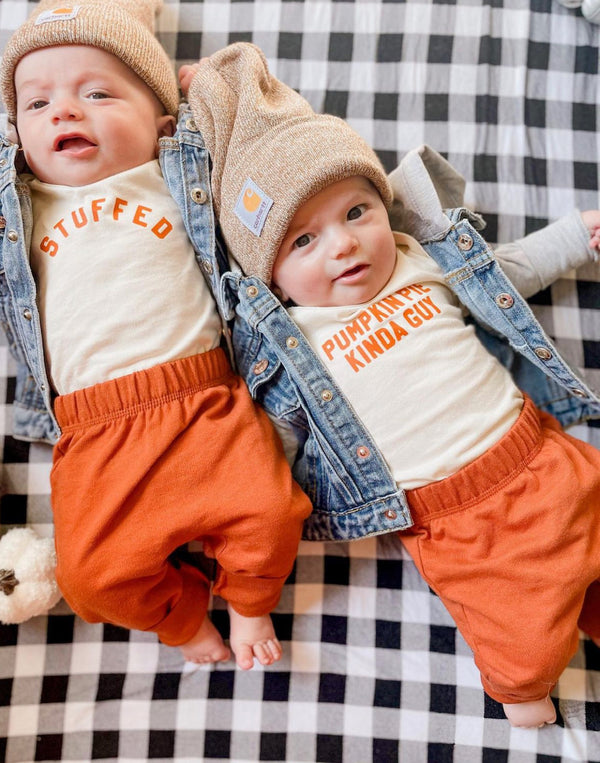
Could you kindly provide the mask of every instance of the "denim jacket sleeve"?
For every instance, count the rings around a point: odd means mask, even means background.
[[[36,302],[36,288],[29,264],[29,248],[31,233],[31,205],[27,186],[17,177],[16,164],[18,146],[0,137],[0,320],[12,355],[16,363],[16,384],[13,405],[13,434],[15,438],[27,440],[38,440],[54,443],[59,435],[58,425],[51,411],[50,387],[46,373],[39,315]]]

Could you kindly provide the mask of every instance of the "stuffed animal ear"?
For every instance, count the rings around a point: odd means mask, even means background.
[[[0,538],[0,621],[5,624],[16,624],[24,622],[32,617],[45,614],[57,604],[61,597],[55,577],[56,557],[53,539],[41,538],[32,528],[12,528]]]

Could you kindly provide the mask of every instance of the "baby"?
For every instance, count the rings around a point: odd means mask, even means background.
[[[336,462],[335,440],[356,429],[356,417],[366,431],[361,444],[345,453],[346,462],[372,463],[371,485],[383,503],[390,496],[386,474],[375,461],[381,454],[409,514],[400,538],[428,584],[439,594],[475,655],[485,690],[502,704],[512,725],[533,727],[556,720],[549,693],[578,646],[578,625],[600,645],[600,451],[564,433],[555,418],[537,408],[480,340],[458,297],[494,328],[511,336],[517,329],[533,346],[531,353],[543,369],[543,360],[576,400],[583,398],[598,417],[600,402],[563,365],[551,367],[557,354],[523,301],[501,271],[463,209],[450,213],[444,233],[423,247],[412,236],[392,229],[388,215],[393,191],[373,152],[343,121],[315,114],[299,95],[271,76],[260,50],[241,42],[179,73],[184,90],[189,89],[195,117],[214,162],[213,193],[225,239],[247,277],[226,276],[237,288],[237,323],[234,340],[242,368],[264,380],[253,391],[287,436],[295,432],[296,475],[303,486],[322,480],[314,492],[327,501],[326,482],[334,483],[345,462],[343,452]],[[565,248],[554,230],[546,238],[545,263],[555,262],[555,275],[574,264],[595,260],[600,228],[600,211],[588,211],[560,223],[573,237]],[[427,189],[416,174],[407,190],[407,206],[416,198],[423,205]],[[320,380],[320,399],[314,404],[305,393],[310,377]],[[344,515],[351,538],[361,534],[352,516]],[[399,511],[387,507],[382,516],[397,522]],[[354,486],[348,478],[344,482],[350,503]],[[365,522],[364,535],[382,530]],[[283,315],[281,301],[294,322]],[[280,302],[264,287],[271,285]],[[260,347],[250,363],[251,348]]]
[[[228,660],[231,653],[207,615],[211,585],[207,576],[176,554],[186,543],[202,538],[205,554],[217,560],[213,591],[228,601],[232,650],[241,669],[251,668],[255,657],[265,666],[280,658],[281,650],[270,616],[293,564],[304,518],[310,513],[310,502],[293,481],[278,439],[266,415],[254,405],[242,379],[234,374],[222,346],[222,323],[201,269],[201,254],[215,247],[204,151],[194,136],[173,139],[179,96],[170,61],[153,34],[154,13],[161,5],[153,0],[82,0],[73,8],[44,0],[8,43],[2,62],[2,95],[20,139],[27,172],[16,178],[10,159],[11,182],[4,185],[1,203],[7,231],[1,246],[6,275],[2,301],[15,355],[29,380],[30,395],[37,395],[49,435],[61,434],[54,448],[51,488],[57,556],[57,579],[66,600],[83,619],[154,631],[165,644],[179,646],[186,659],[198,663]],[[164,177],[156,157],[162,136],[166,172]]]

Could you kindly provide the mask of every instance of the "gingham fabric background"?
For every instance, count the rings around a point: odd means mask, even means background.
[[[302,544],[295,570],[274,616],[286,655],[277,666],[244,673],[229,663],[211,669],[184,665],[177,651],[159,645],[153,635],[82,623],[62,601],[49,617],[0,628],[0,756],[8,763],[31,761],[297,761],[402,763],[546,763],[600,761],[600,652],[585,640],[552,695],[559,712],[559,723],[541,730],[511,730],[498,705],[484,697],[470,653],[441,604],[422,582],[392,536],[345,545]],[[490,241],[506,241],[537,228],[572,207],[598,208],[598,37],[600,29],[553,0],[346,0],[168,1],[159,23],[161,40],[176,63],[194,60],[238,39],[251,40],[263,48],[275,72],[309,99],[315,108],[342,115],[373,144],[390,170],[404,152],[425,141],[440,151],[467,177],[469,204],[486,215]],[[52,532],[48,492],[50,447],[17,443],[9,433],[14,368],[6,350],[0,347],[0,422],[3,446],[1,522],[4,528],[28,522],[46,536]],[[566,278],[535,299],[535,308],[572,362],[585,367],[591,382],[600,388],[599,269],[591,268]],[[22,0],[0,0],[0,46],[34,6]],[[600,445],[600,429],[580,427],[576,433]],[[219,604],[213,618],[226,633],[226,614]]]

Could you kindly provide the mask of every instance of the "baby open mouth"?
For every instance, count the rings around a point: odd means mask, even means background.
[[[361,272],[366,266],[363,264],[359,264],[343,272],[338,278],[345,278],[354,276]]]
[[[93,142],[81,136],[72,136],[59,141],[57,148],[58,151],[68,150],[73,151],[78,151],[95,145]]]

